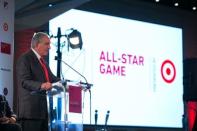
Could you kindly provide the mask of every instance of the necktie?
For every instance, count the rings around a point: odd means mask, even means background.
[[[45,75],[45,77],[48,83],[49,82],[50,82],[47,68],[43,58],[40,58],[40,62]]]

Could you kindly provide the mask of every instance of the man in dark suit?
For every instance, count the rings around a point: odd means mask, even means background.
[[[21,129],[20,125],[16,124],[16,116],[9,105],[7,99],[6,101],[6,97],[0,94],[0,131],[21,131]]]
[[[43,62],[43,58],[47,56],[50,48],[50,40],[49,36],[45,33],[41,32],[39,32],[33,35],[31,42],[31,49],[27,52],[25,53],[18,59],[16,69],[17,73],[18,89],[18,115],[23,131],[48,131],[48,115],[47,108],[46,91],[51,89],[52,87],[52,83],[55,82],[59,81],[60,79],[53,75],[47,64]]]

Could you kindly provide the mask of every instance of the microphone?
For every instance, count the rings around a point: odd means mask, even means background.
[[[109,118],[109,115],[110,111],[108,109],[105,119],[105,126],[106,128],[107,124]]]
[[[86,85],[86,89],[90,89],[91,87],[92,85],[93,87],[93,84],[89,84],[85,76],[83,75],[71,66],[67,63],[56,56],[55,59],[56,60],[60,61],[66,65],[76,73],[82,77],[85,81],[85,84],[84,82],[80,82],[80,84],[82,84]],[[68,81],[70,81],[69,79]]]
[[[97,125],[98,115],[98,110],[95,110],[95,125]]]

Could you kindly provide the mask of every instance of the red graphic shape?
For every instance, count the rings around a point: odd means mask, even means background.
[[[171,72],[171,71],[168,67],[167,69],[166,72],[169,76]]]
[[[174,80],[176,76],[176,70],[174,65],[172,61],[168,60],[166,60],[162,63],[161,70],[161,74],[164,81],[168,83],[172,83]],[[173,73],[171,78],[170,79],[166,77],[164,73],[166,73],[167,77],[168,76],[172,75],[170,74]],[[170,65],[172,67],[173,71],[168,67],[165,69],[165,66],[167,66]]]
[[[1,53],[10,54],[11,54],[11,44],[3,42],[1,42]]]

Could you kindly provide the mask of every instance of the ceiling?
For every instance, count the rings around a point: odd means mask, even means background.
[[[75,8],[85,3],[92,1],[97,1],[95,0],[15,0],[15,30],[19,30],[27,28],[37,27],[45,23],[51,19],[66,11],[71,10],[69,9]],[[140,1],[145,3],[154,4],[156,7],[157,5],[166,6],[171,8],[175,8],[178,10],[182,10],[187,11],[192,13],[196,13],[197,11],[197,10],[193,10],[192,7],[197,5],[197,0],[159,0],[161,1],[157,2],[154,0],[137,0],[135,1]],[[133,3],[131,2],[135,0],[107,0],[105,1],[110,2],[111,5],[115,2],[124,5],[124,4],[128,6],[128,5]],[[174,6],[175,2],[179,2],[179,6]],[[101,0],[96,0],[99,1]]]
[[[197,0],[158,0],[158,2],[155,1],[157,0],[141,0],[139,1],[149,2],[155,4],[155,5],[158,4],[170,7],[175,8],[182,10],[196,12],[196,11],[197,10],[192,8],[197,6]],[[177,3],[179,4],[175,6],[175,3]]]
[[[20,30],[28,28],[38,27],[38,26],[42,25],[51,19],[57,16],[62,13],[67,11],[73,8],[75,8],[86,2],[91,1],[89,0],[15,0],[15,31]]]

